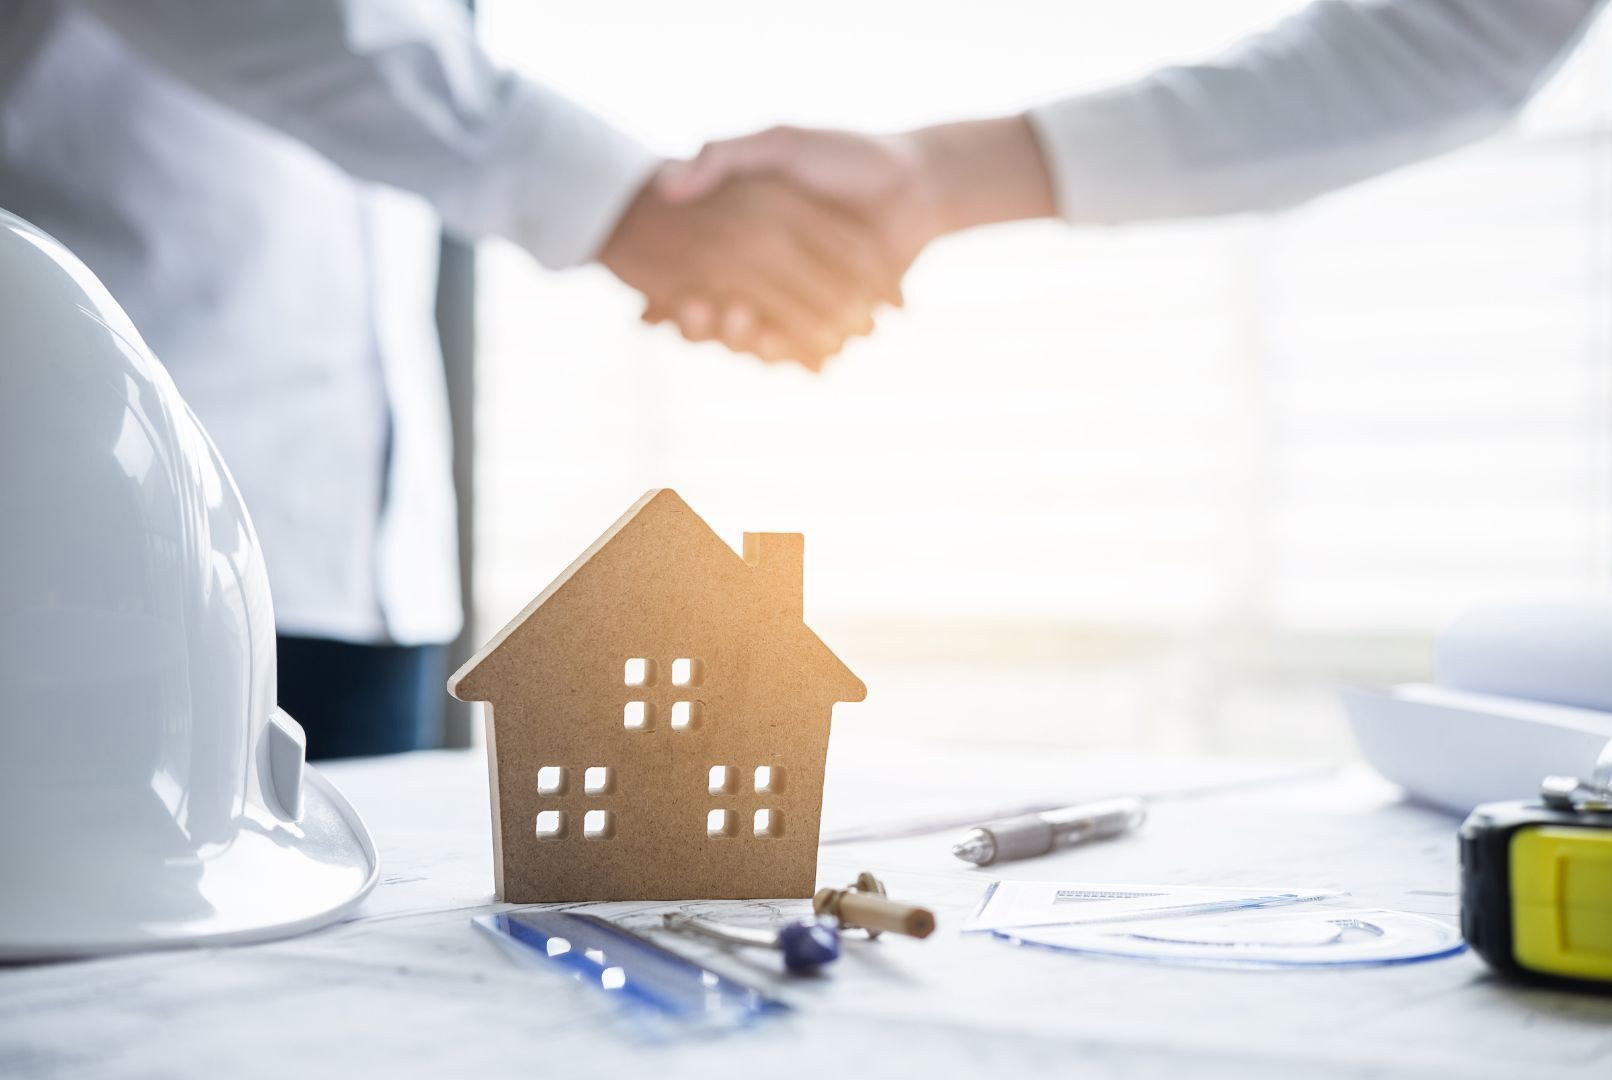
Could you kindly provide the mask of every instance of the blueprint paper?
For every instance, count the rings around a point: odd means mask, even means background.
[[[568,979],[534,980],[470,925],[468,916],[502,909],[492,898],[486,755],[480,751],[439,751],[331,763],[327,772],[367,818],[379,847],[384,878],[355,920],[308,936],[237,949],[191,950],[0,970],[0,1075],[43,1080],[214,1080],[283,1080],[291,1076],[383,1076],[388,1080],[528,1076],[536,1063],[563,1062],[574,1077],[710,1080],[714,1077],[912,1077],[953,1080],[993,1077],[1190,1077],[1194,1080],[1427,1080],[1507,1080],[1544,1074],[1552,1080],[1605,1080],[1612,1075],[1612,998],[1516,988],[1487,976],[1477,957],[1367,969],[1335,977],[1301,969],[1246,977],[1208,968],[1114,961],[1006,946],[988,935],[956,933],[1003,867],[984,872],[952,857],[943,836],[825,848],[817,884],[837,887],[872,869],[896,896],[930,906],[940,927],[928,940],[849,937],[831,978],[790,978],[773,957],[666,935],[662,943],[765,986],[797,1007],[791,1019],[741,1037],[662,1048],[612,1036],[610,1002]],[[1349,889],[1354,904],[1427,914],[1453,926],[1459,906],[1453,822],[1400,799],[1397,789],[1361,767],[1298,783],[1268,784],[1151,806],[1148,825],[1119,842],[1063,849],[1014,871],[1061,881],[1163,881],[1250,885],[1301,882]],[[759,927],[809,913],[809,900],[576,905],[655,937],[667,909]],[[835,738],[842,767],[828,781],[850,816],[889,812],[892,740],[866,750],[854,731]],[[1018,751],[1024,772],[1101,778],[1138,759],[1040,749]],[[938,805],[986,754],[913,742],[898,761],[924,755],[935,764],[931,799]],[[1245,770],[1216,759],[1157,760],[1155,773],[1189,763],[1198,784],[1237,779]],[[1015,769],[991,769],[978,792],[1003,803],[1025,796]],[[899,1068],[869,1068],[893,1052]]]
[[[998,881],[992,885],[980,907],[962,929],[966,932],[1049,926],[1087,925],[1123,920],[1173,917],[1188,913],[1277,906],[1312,900],[1331,899],[1343,894],[1327,890],[1162,885],[1150,884]]]
[[[1484,605],[1460,617],[1440,635],[1435,648],[1436,683],[1446,688],[1612,712],[1612,597],[1591,598]]]
[[[1462,816],[1483,802],[1536,798],[1545,775],[1589,775],[1599,753],[1612,736],[1612,713],[1413,684],[1385,693],[1357,690],[1343,692],[1351,723],[1364,756],[1383,776],[1403,786],[1414,799]]]

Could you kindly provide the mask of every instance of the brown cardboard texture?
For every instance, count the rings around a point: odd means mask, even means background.
[[[457,699],[488,702],[487,740],[497,895],[505,902],[643,899],[809,897],[814,890],[823,780],[833,703],[864,700],[865,687],[802,621],[802,535],[745,533],[742,559],[671,489],[649,492],[451,678],[447,688]]]

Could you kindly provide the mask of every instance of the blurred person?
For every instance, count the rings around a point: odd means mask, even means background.
[[[906,268],[928,243],[945,234],[995,222],[1056,217],[1081,225],[1278,209],[1471,142],[1495,130],[1516,113],[1557,68],[1602,8],[1602,0],[1318,0],[1271,28],[1204,62],[1168,67],[1128,84],[1051,102],[1017,115],[939,125],[889,136],[784,127],[708,144],[691,162],[668,165],[656,182],[672,201],[698,199],[734,177],[779,176],[856,209],[878,225],[891,259]],[[711,296],[692,293],[674,305],[651,304],[647,320],[674,319],[690,340],[724,339],[726,327],[751,321]]]
[[[452,0],[14,0],[0,8],[0,204],[55,235],[103,280],[157,352],[231,466],[260,534],[277,612],[280,702],[307,730],[310,757],[375,754],[436,743],[446,647],[462,626],[445,383],[433,317],[439,224],[460,237],[504,236],[553,269],[599,261],[654,305],[691,291],[740,301],[725,334],[765,357],[819,365],[850,334],[871,329],[870,308],[893,289],[876,240],[852,215],[768,178],[747,178],[674,206],[647,183],[662,163],[639,142],[545,87],[497,66],[476,43],[466,9]]]

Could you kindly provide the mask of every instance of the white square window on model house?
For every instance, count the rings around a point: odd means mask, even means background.
[[[808,897],[814,891],[823,778],[833,704],[864,699],[865,687],[802,621],[802,535],[746,533],[741,558],[672,490],[648,493],[451,679],[448,690],[461,700],[486,702],[496,888],[501,901],[520,903],[581,900]]]

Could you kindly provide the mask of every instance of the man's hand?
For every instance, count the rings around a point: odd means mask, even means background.
[[[769,361],[793,359],[816,371],[851,335],[871,332],[873,306],[898,294],[898,276],[878,239],[856,215],[774,178],[748,176],[715,180],[696,197],[676,204],[665,196],[657,180],[646,187],[627,210],[599,258],[603,265],[647,297],[646,319],[654,321],[684,300],[698,297],[722,313],[716,336],[736,351],[753,352]]]
[[[903,272],[926,244],[945,229],[942,193],[924,159],[922,142],[914,135],[869,135],[843,131],[777,127],[756,134],[708,143],[693,160],[667,163],[655,180],[656,187],[671,202],[688,203],[708,195],[725,181],[738,176],[774,175],[853,210],[875,226],[892,261]]]
[[[710,143],[692,161],[666,164],[654,184],[668,200],[681,203],[698,200],[735,177],[775,176],[856,212],[875,228],[893,265],[901,275],[929,242],[945,233],[992,222],[1052,216],[1055,210],[1050,176],[1039,144],[1025,115],[941,125],[897,135],[872,135],[843,131],[778,127],[752,135]],[[650,317],[672,315],[690,340],[726,339],[727,324],[747,322],[746,314],[692,293],[670,311],[657,309]]]

